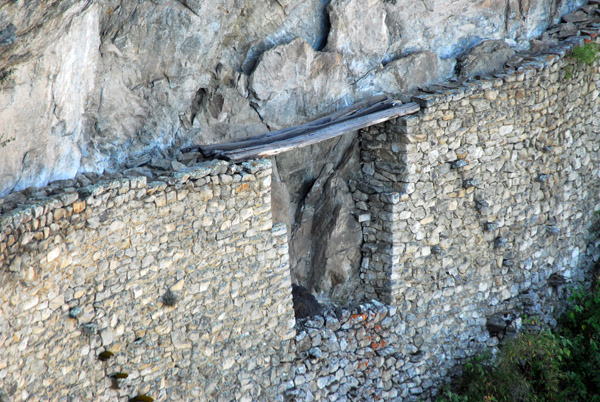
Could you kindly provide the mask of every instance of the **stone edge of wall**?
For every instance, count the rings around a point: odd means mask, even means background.
[[[517,56],[525,56],[519,66],[514,68],[508,68],[476,78],[472,77],[459,84],[453,89],[431,91],[433,92],[412,96],[411,100],[419,104],[423,110],[418,114],[406,117],[398,118],[397,121],[406,121],[406,125],[412,125],[411,121],[419,118],[429,108],[442,103],[459,100],[478,91],[484,90],[507,83],[531,79],[539,72],[556,64],[561,68],[569,64],[569,53],[572,49],[590,41],[600,44],[600,38],[587,35],[569,37],[557,45],[535,55],[529,55],[525,52],[517,53]]]
[[[235,164],[219,160],[204,162],[177,170],[165,171],[154,170],[158,177],[150,179],[143,175],[119,174],[90,175],[82,174],[71,180],[56,181],[43,188],[29,188],[0,199],[0,268],[11,264],[7,257],[12,254],[21,246],[25,246],[33,240],[43,240],[49,238],[52,228],[46,228],[35,234],[36,229],[46,226],[34,222],[53,210],[65,210],[65,214],[79,213],[86,209],[86,200],[92,197],[98,197],[112,189],[120,189],[125,186],[133,189],[137,188],[146,187],[149,195],[157,191],[163,190],[168,185],[184,184],[189,180],[194,180],[226,173],[231,174],[240,172],[253,175],[258,172],[271,169],[271,162],[267,159],[262,159]],[[18,230],[29,224],[23,231]]]

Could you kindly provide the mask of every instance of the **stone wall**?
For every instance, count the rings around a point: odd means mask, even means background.
[[[363,236],[360,279],[371,302],[351,308],[328,307],[322,315],[296,323],[293,317],[286,227],[271,221],[271,165],[264,160],[235,165],[222,162],[197,163],[195,155],[180,155],[179,161],[154,160],[115,176],[86,174],[39,189],[28,189],[0,199],[0,398],[19,401],[31,399],[124,400],[143,394],[158,400],[413,400],[430,398],[461,361],[520,328],[522,314],[535,315],[547,323],[564,302],[568,287],[583,279],[600,256],[600,241],[590,230],[600,206],[600,74],[598,64],[586,65],[566,56],[570,48],[591,38],[575,37],[541,55],[525,55],[517,68],[477,80],[445,85],[413,98],[422,105],[421,113],[368,129],[359,134],[362,179],[349,182]]]
[[[565,285],[582,281],[588,269],[600,258],[599,243],[590,229],[600,205],[600,78],[598,63],[588,65],[565,56],[570,48],[583,43],[584,38],[573,38],[546,54],[537,55],[514,70],[452,86],[433,94],[424,94],[413,99],[422,105],[421,113],[361,132],[363,181],[353,185],[364,233],[362,274],[368,294],[397,306],[401,320],[416,332],[400,342],[411,344],[426,362],[422,371],[444,377],[457,358],[472,354],[483,345],[495,345],[505,332],[517,330],[523,313],[552,323],[553,307],[565,300]]]
[[[457,57],[484,39],[505,39],[522,48],[563,15],[588,2],[584,0],[493,0],[475,2],[468,0],[422,0],[283,0],[279,2],[257,2],[253,0],[211,0],[210,7],[202,0],[153,0],[92,2],[88,0],[63,0],[59,3],[18,0],[0,3],[0,138],[0,195],[61,179],[72,178],[78,173],[109,171],[134,156],[165,151],[174,144],[210,143],[257,134],[273,128],[293,125],[378,91],[397,92],[450,76]]]
[[[217,163],[196,166],[149,181],[144,177],[116,177],[81,186],[88,179],[84,176],[77,182],[64,182],[27,194],[18,208],[2,215],[0,227],[0,349],[0,400],[43,400],[122,400],[142,394],[158,400],[257,400],[267,392],[274,393],[287,372],[284,362],[289,356],[290,339],[295,336],[285,226],[272,224],[270,200],[270,163],[258,161],[239,166]]]
[[[17,0],[0,4],[0,136],[0,196],[63,179],[69,179],[84,172],[113,172],[137,166],[143,158],[173,156],[180,145],[206,144],[242,138],[302,123],[367,97],[382,93],[402,97],[406,92],[460,74],[480,72],[482,65],[466,69],[465,56],[469,61],[485,59],[484,68],[492,68],[492,57],[499,68],[511,52],[546,44],[545,29],[576,9],[589,10],[586,18],[600,17],[592,8],[597,0],[421,0],[290,0],[259,2],[252,0],[211,0],[210,4],[200,0],[123,0],[41,2]],[[292,276],[311,290],[338,300],[363,296],[357,288],[361,226],[351,217],[352,197],[345,182],[353,173],[355,142],[337,139],[308,148],[279,155],[273,161],[273,213],[276,221],[287,224]],[[490,56],[490,47],[478,48],[490,40],[505,49]],[[329,231],[320,237],[326,241],[313,242],[312,231]],[[563,21],[582,21],[578,12]],[[313,183],[326,183],[321,189]],[[564,31],[573,29],[567,22]]]
[[[297,349],[297,358],[294,362],[289,380],[284,383],[282,389],[285,396],[295,398],[300,401],[323,400],[348,401],[395,400],[400,401],[423,396],[432,389],[438,376],[423,370],[426,362],[424,354],[413,346],[410,340],[416,335],[416,329],[408,326],[399,313],[396,306],[383,304],[373,300],[362,305],[336,311],[328,310],[321,316],[300,322],[295,340]]]
[[[356,204],[356,215],[363,227],[361,276],[366,294],[376,300],[353,308],[333,311],[299,323],[296,341],[297,357],[283,392],[300,400],[424,400],[435,396],[441,386],[457,373],[456,365],[487,347],[496,347],[503,338],[525,326],[522,316],[538,317],[544,324],[554,324],[554,317],[564,305],[569,287],[583,281],[595,262],[600,261],[600,239],[589,229],[597,221],[593,212],[600,210],[600,73],[597,63],[591,67],[566,57],[570,48],[582,43],[584,38],[574,38],[510,71],[452,86],[413,98],[422,105],[421,113],[361,131],[362,180],[350,182]]]

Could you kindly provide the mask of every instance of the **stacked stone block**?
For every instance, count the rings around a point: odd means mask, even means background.
[[[54,183],[43,189],[29,189],[0,200],[0,394],[1,400],[127,400],[138,395],[160,400],[300,400],[427,400],[455,372],[454,367],[486,346],[496,346],[502,334],[490,330],[490,318],[500,317],[512,331],[519,328],[524,313],[552,321],[553,307],[563,304],[568,286],[582,280],[592,264],[600,259],[600,241],[590,229],[600,208],[600,75],[597,63],[589,67],[565,56],[583,38],[565,42],[547,54],[530,57],[519,68],[414,98],[422,107],[421,113],[362,131],[361,135],[361,180],[350,183],[363,231],[361,278],[370,302],[354,308],[329,309],[322,315],[294,325],[286,227],[272,224],[270,200],[270,164],[264,160],[236,165],[220,162],[196,164],[194,154],[183,157],[191,166],[168,162],[164,166],[178,166],[178,172],[154,172],[151,179],[121,175],[80,175],[77,180]]]
[[[277,392],[280,378],[286,378],[295,334],[285,225],[272,225],[270,201],[270,162],[258,161],[238,166],[220,162],[201,165],[149,181],[144,177],[117,177],[80,187],[55,187],[56,195],[44,190],[38,199],[34,192],[20,207],[2,216],[1,241],[2,245],[0,323],[0,389],[8,400],[125,400],[142,394],[157,400],[245,400],[268,399]]]
[[[283,392],[286,397],[304,401],[322,400],[337,401],[364,401],[368,400],[399,401],[415,398],[433,385],[422,370],[425,356],[410,342],[405,339],[415,336],[415,331],[403,322],[395,306],[382,304],[374,300],[359,306],[341,309],[336,312],[328,310],[321,316],[299,322],[296,343],[298,358],[293,365],[289,380],[283,384]]]
[[[597,236],[590,228],[600,207],[600,111],[598,64],[589,66],[566,57],[570,48],[582,42],[582,38],[561,45],[554,53],[538,56],[514,70],[467,82],[454,88],[413,98],[423,107],[419,114],[361,132],[364,181],[354,189],[358,209],[371,218],[363,221],[363,278],[389,278],[390,286],[374,287],[376,296],[397,306],[402,320],[415,329],[420,349],[428,361],[425,371],[436,374],[430,378],[440,378],[458,361],[486,345],[493,346],[499,341],[486,330],[487,318],[498,313],[539,315],[552,323],[552,307],[564,302],[567,288],[580,282],[599,257]],[[373,240],[379,238],[390,240],[378,244],[379,259],[373,259]],[[391,193],[399,201],[392,206],[381,202],[381,197],[390,198]],[[518,317],[512,325],[519,326]]]

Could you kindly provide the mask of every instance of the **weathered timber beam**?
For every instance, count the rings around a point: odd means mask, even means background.
[[[420,109],[419,105],[415,103],[409,103],[394,107],[327,126],[309,133],[296,136],[292,138],[281,141],[249,147],[241,148],[234,150],[221,152],[217,154],[218,157],[235,162],[239,162],[247,160],[271,156],[295,149],[304,147],[354,131],[373,125],[379,124],[388,120],[418,112]]]
[[[371,97],[330,114],[302,125],[275,131],[233,142],[207,145],[194,145],[183,148],[182,151],[187,152],[194,150],[200,150],[205,157],[213,156],[221,152],[226,151],[233,150],[244,147],[249,147],[287,139],[306,132],[315,130],[356,116],[375,112],[390,107],[394,106],[394,101],[389,99],[384,95]]]

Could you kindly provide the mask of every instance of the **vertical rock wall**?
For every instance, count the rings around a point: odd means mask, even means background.
[[[77,171],[99,172],[125,162],[128,157],[162,150],[185,142],[211,142],[247,136],[267,129],[292,125],[375,92],[398,92],[451,75],[455,58],[483,39],[506,39],[523,46],[566,12],[583,4],[583,0],[489,1],[458,1],[450,3],[439,1],[372,1],[367,4],[353,0],[328,2],[324,0],[255,3],[224,0],[208,4],[198,1],[106,1],[101,4],[80,0],[45,3],[20,0],[0,2],[0,95],[5,106],[0,112],[2,126],[0,154],[6,162],[2,164],[0,194],[76,175]],[[417,56],[422,67],[412,72],[408,67]]]
[[[72,7],[67,5],[40,7],[39,13],[46,11],[46,15],[27,15],[25,10],[15,10],[20,6],[0,5],[0,14],[4,23],[11,23],[15,30],[16,37],[6,39],[0,46],[3,55],[0,65],[0,128],[0,195],[4,195],[12,189],[18,190],[31,186],[42,186],[53,180],[73,178],[78,171],[82,155],[80,146],[90,134],[86,131],[84,114],[88,111],[88,102],[93,93],[99,65],[98,49],[100,45],[99,28],[99,6],[80,2],[73,2]],[[28,29],[28,42],[19,40],[18,36],[23,28]],[[6,8],[15,9],[14,14]],[[22,24],[32,24],[24,28]],[[11,46],[10,50],[2,49]]]

